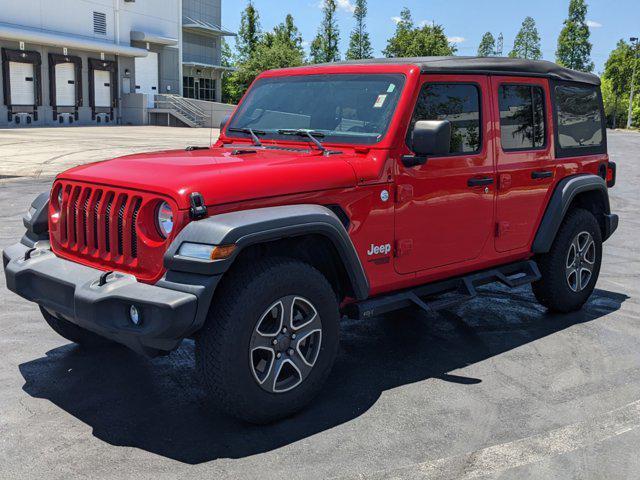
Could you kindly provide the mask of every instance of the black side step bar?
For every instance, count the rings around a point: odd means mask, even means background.
[[[428,284],[400,292],[368,299],[348,306],[347,314],[350,318],[359,319],[369,318],[400,309],[415,305],[429,313],[433,313],[439,310],[450,308],[458,304],[471,299],[477,296],[476,287],[491,283],[498,282],[510,288],[514,288],[531,283],[540,279],[541,275],[537,265],[534,261],[529,260],[510,264],[443,281]],[[435,297],[444,294],[448,294],[442,298]]]

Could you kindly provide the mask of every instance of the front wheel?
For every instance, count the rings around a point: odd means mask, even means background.
[[[564,220],[549,252],[540,256],[537,261],[542,275],[541,280],[533,283],[532,287],[537,300],[551,311],[565,313],[579,310],[589,298],[593,291],[599,275],[602,258],[602,243],[601,232],[596,219],[590,211],[577,208],[568,213]]]
[[[325,277],[309,264],[287,259],[268,259],[258,264],[238,266],[217,290],[207,322],[196,338],[196,361],[209,394],[222,409],[233,416],[252,423],[268,423],[291,415],[305,406],[318,394],[330,372],[337,353],[339,337],[339,311],[335,293]]]

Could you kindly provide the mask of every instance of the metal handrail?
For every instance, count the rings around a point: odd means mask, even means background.
[[[156,108],[170,108],[176,111],[180,114],[185,117],[198,126],[203,126],[207,117],[205,112],[190,102],[187,101],[182,97],[176,95],[164,94],[155,95],[154,102]]]

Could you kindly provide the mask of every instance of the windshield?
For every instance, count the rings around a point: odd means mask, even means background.
[[[333,74],[329,75],[309,75],[289,77],[274,77],[259,79],[250,91],[227,129],[227,136],[239,138],[252,138],[247,129],[260,133],[260,138],[275,139],[292,138],[282,130],[308,130],[324,142],[370,144],[377,143],[384,137],[393,115],[404,84],[404,76],[383,74],[352,75]]]

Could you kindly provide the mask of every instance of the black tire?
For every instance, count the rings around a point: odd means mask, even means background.
[[[579,207],[568,212],[563,221],[549,252],[538,257],[537,262],[542,276],[540,280],[532,284],[533,293],[538,301],[552,312],[566,313],[580,310],[593,292],[599,275],[602,258],[602,240],[600,228],[596,219],[592,213]],[[583,232],[589,233],[593,241],[594,252],[593,265],[588,265],[592,270],[588,280],[583,282],[579,287],[574,283],[575,274],[568,278],[567,273],[567,263],[569,259],[572,242]],[[575,291],[572,285],[580,289]]]
[[[225,278],[216,293],[206,323],[196,336],[196,363],[211,400],[220,408],[232,416],[251,423],[265,424],[287,417],[302,409],[319,393],[330,372],[337,354],[339,342],[339,311],[335,293],[325,277],[317,270],[308,264],[287,258],[269,258],[258,263],[239,265]],[[251,358],[251,343],[262,320],[278,300],[292,296],[303,297],[310,302],[319,316],[322,331],[313,366],[307,376],[292,390],[281,393],[268,392],[259,384]],[[274,356],[269,358],[271,370],[276,363]]]
[[[80,327],[72,323],[54,316],[41,306],[40,308],[41,312],[46,322],[54,331],[67,340],[88,348],[96,348],[114,344],[111,341],[94,333]]]

